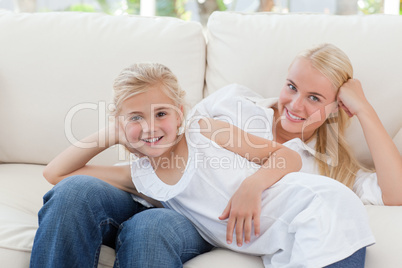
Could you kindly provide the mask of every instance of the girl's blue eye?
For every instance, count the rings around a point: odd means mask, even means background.
[[[142,119],[142,117],[138,115],[131,117],[131,119],[129,120],[133,121],[137,121]]]
[[[321,100],[317,97],[312,95],[312,96],[309,97],[312,101],[317,102]]]

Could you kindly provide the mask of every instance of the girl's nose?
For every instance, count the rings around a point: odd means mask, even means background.
[[[157,127],[156,125],[156,121],[154,120],[143,120],[141,124],[142,128],[142,131],[146,133],[150,133],[154,132]]]

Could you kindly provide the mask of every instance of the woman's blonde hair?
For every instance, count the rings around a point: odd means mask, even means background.
[[[316,155],[315,159],[319,169],[320,174],[330,177],[344,184],[350,188],[352,188],[355,180],[356,174],[359,169],[363,168],[351,152],[345,138],[344,134],[349,122],[349,117],[343,109],[339,108],[338,112],[333,116],[329,116],[325,122],[315,132],[316,143],[315,147]],[[322,44],[301,53],[297,56],[310,60],[311,64],[326,77],[329,79],[338,93],[339,89],[348,79],[353,78],[353,68],[349,58],[344,52],[337,47],[331,44]]]
[[[122,70],[114,82],[113,89],[114,87],[114,102],[115,108],[111,111],[114,116],[120,115],[121,107],[123,102],[131,97],[144,92],[155,86],[161,86],[161,88],[164,92],[174,103],[178,108],[183,107],[183,119],[184,117],[186,103],[185,100],[185,91],[181,89],[177,78],[170,69],[163,65],[158,63],[136,63]]]

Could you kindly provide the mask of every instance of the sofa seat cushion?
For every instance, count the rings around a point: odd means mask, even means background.
[[[24,251],[30,251],[35,233],[38,226],[37,219],[37,214],[42,205],[42,197],[52,186],[43,178],[42,173],[44,166],[40,165],[14,164],[0,164],[0,248],[5,248]]]
[[[38,221],[37,214],[43,204],[42,196],[53,187],[42,177],[43,165],[17,164],[0,164],[0,258],[4,267],[29,267],[29,260],[35,234],[38,227]],[[115,253],[113,249],[102,245],[98,268],[113,267]]]

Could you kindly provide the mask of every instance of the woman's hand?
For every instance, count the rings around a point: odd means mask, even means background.
[[[229,218],[227,226],[227,243],[230,244],[232,243],[234,229],[236,229],[236,240],[239,247],[243,245],[243,236],[246,244],[250,243],[252,227],[254,224],[254,233],[257,237],[260,232],[261,197],[262,191],[258,185],[256,185],[257,181],[247,177],[240,186],[229,201],[225,209],[219,219],[222,220]]]
[[[359,116],[359,113],[370,107],[370,105],[365,96],[360,81],[356,79],[350,79],[343,84],[339,90],[338,97],[338,101],[340,109],[341,108],[351,117],[355,115]]]

